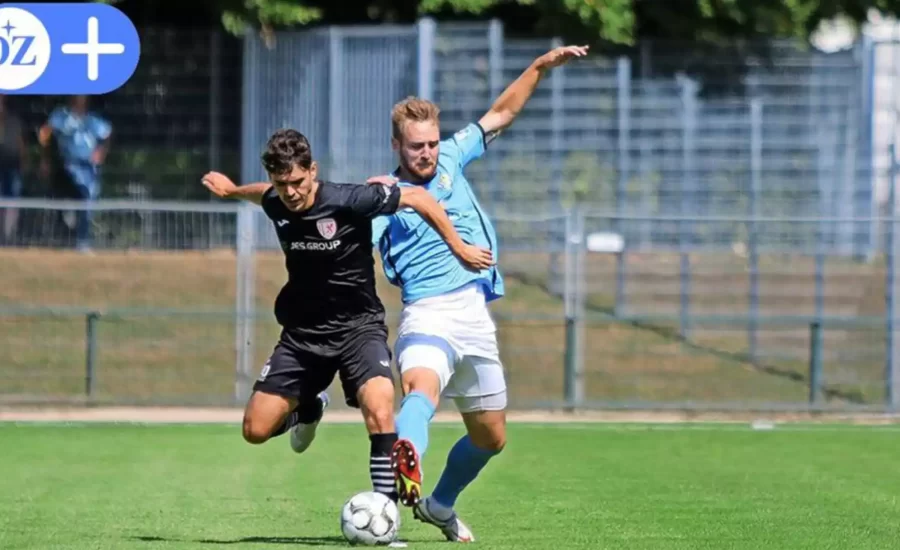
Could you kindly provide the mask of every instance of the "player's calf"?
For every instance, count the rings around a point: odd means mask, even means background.
[[[395,502],[398,498],[394,483],[394,477],[391,469],[390,454],[397,437],[394,424],[394,391],[393,380],[386,376],[374,376],[366,381],[357,393],[357,397],[370,438],[370,457],[369,461],[370,477],[373,490],[383,494]]]

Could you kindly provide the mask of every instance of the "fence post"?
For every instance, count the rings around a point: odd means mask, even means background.
[[[238,207],[237,215],[236,302],[236,356],[235,399],[239,404],[249,398],[252,382],[253,354],[253,336],[255,320],[254,298],[255,292],[254,245],[255,241],[256,207],[242,202]]]
[[[819,403],[821,398],[822,380],[822,323],[819,321],[814,321],[810,326],[810,347],[809,370],[809,402],[811,405]]]
[[[562,187],[563,177],[563,172],[565,108],[564,99],[565,76],[564,67],[559,67],[550,74],[551,100],[551,111],[550,118],[551,130],[550,153],[551,179],[550,186],[550,209],[555,212],[562,212],[564,208]],[[559,280],[560,273],[559,254],[554,246],[550,251],[548,270],[550,282]],[[562,45],[562,40],[554,37],[551,41],[551,49]],[[492,170],[496,170],[498,155],[493,155],[492,160]],[[558,238],[554,233],[553,238]],[[494,178],[498,177],[495,172]]]
[[[898,252],[897,226],[896,219],[896,177],[898,169],[895,144],[891,144],[889,148],[890,161],[888,183],[889,190],[887,224],[885,235],[886,275],[885,282],[886,342],[885,365],[885,403],[888,408],[895,409],[897,405],[897,397],[895,389],[895,376],[897,345],[895,338],[896,305],[895,284],[897,272]]]
[[[759,313],[759,225],[757,221],[759,214],[759,197],[761,193],[762,151],[762,137],[763,105],[761,99],[755,98],[751,101],[751,187],[749,198],[750,220],[748,234],[749,291],[748,354],[753,361],[757,359],[758,322]]]
[[[631,156],[630,152],[631,144],[630,136],[631,130],[631,60],[625,57],[619,57],[617,67],[618,117],[618,174],[616,192],[616,209],[617,217],[615,226],[617,231],[626,241],[630,238],[625,235],[625,223],[622,217],[625,211],[628,182],[631,176]],[[616,316],[623,315],[627,306],[625,286],[627,277],[627,253],[623,250],[616,258],[616,279],[615,312]]]
[[[492,19],[489,24],[488,32],[489,62],[489,85],[490,101],[499,96],[505,85],[503,70],[504,60],[503,50],[504,40],[504,30],[503,23],[498,19]],[[506,196],[506,192],[500,181],[500,160],[499,155],[495,154],[487,159],[488,166],[490,173],[491,199],[494,206],[501,203]]]
[[[328,32],[329,46],[329,86],[328,109],[328,154],[329,164],[327,172],[330,179],[340,181],[345,181],[346,164],[346,136],[349,129],[344,127],[344,70],[343,33],[339,26],[331,26]]]
[[[577,345],[577,322],[573,316],[567,315],[565,321],[564,390],[565,410],[572,412],[576,407],[576,390],[577,366],[576,368],[577,355],[575,349]]]
[[[100,312],[89,312],[86,316],[86,344],[85,357],[86,361],[85,370],[85,395],[89,398],[93,397],[96,378],[97,335],[97,323],[100,318]]]
[[[564,397],[567,410],[572,410],[581,405],[584,398],[582,336],[584,317],[584,264],[585,246],[583,230],[584,226],[584,215],[580,208],[575,207],[566,218],[566,283],[565,318]]]
[[[690,310],[691,276],[690,253],[692,245],[693,227],[691,216],[694,212],[693,204],[696,199],[695,162],[695,138],[697,122],[697,111],[696,84],[687,77],[681,77],[682,95],[682,131],[683,135],[682,162],[681,217],[679,232],[680,266],[680,336],[687,340],[690,336]]]
[[[418,96],[424,99],[434,101],[434,46],[436,30],[436,22],[431,18],[426,17],[419,20],[417,25],[418,29],[418,65],[417,69],[418,79]]]

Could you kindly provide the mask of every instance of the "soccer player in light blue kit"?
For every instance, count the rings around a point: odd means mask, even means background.
[[[381,255],[384,271],[391,283],[402,288],[403,306],[395,349],[404,396],[396,422],[399,439],[393,448],[391,461],[401,502],[412,507],[415,518],[439,527],[449,541],[474,542],[471,531],[453,511],[458,495],[505,445],[507,389],[496,339],[496,328],[486,304],[504,295],[504,283],[496,265],[476,273],[460,266],[440,237],[414,213],[405,209],[373,221],[373,240]],[[587,47],[568,46],[555,49],[536,59],[500,96],[482,118],[460,130],[450,139],[440,141],[438,106],[426,100],[411,97],[397,104],[392,111],[392,147],[398,152],[400,167],[390,176],[371,178],[370,183],[425,187],[445,209],[464,241],[490,250],[497,260],[497,236],[464,174],[465,166],[482,156],[488,144],[514,121],[547,70],[587,54]],[[431,496],[420,500],[422,477],[420,461],[428,446],[428,429],[441,395],[454,399],[468,432],[451,449],[445,468]]]

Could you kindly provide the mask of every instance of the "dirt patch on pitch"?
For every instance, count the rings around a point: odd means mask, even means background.
[[[836,423],[873,425],[900,424],[900,414],[862,413],[777,413],[669,411],[588,411],[575,413],[546,411],[509,411],[508,416],[510,423],[654,423],[664,424],[704,422],[737,423],[769,422],[778,423]],[[77,422],[132,423],[175,423],[194,424],[201,423],[240,424],[243,411],[237,408],[118,407],[28,408],[0,408],[0,422],[43,422],[54,423]],[[324,423],[352,423],[361,421],[359,413],[350,409],[327,412]],[[452,411],[436,413],[434,422],[443,423],[460,422],[458,414]]]

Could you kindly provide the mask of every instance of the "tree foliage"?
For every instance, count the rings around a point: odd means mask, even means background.
[[[194,0],[187,4],[173,0],[100,0],[118,5],[131,16],[136,11],[152,17],[156,12],[165,12],[167,7],[193,13],[204,12],[237,35],[251,27],[259,29],[293,28],[310,24],[400,22],[411,22],[424,14],[432,14],[442,18],[477,17],[500,17],[511,28],[522,34],[558,35],[573,40],[584,40],[594,44],[629,46],[644,38],[714,44],[774,37],[808,39],[822,21],[840,16],[859,23],[864,21],[872,8],[890,15],[900,14],[900,0],[339,0]],[[152,5],[154,13],[147,14],[147,5]]]

